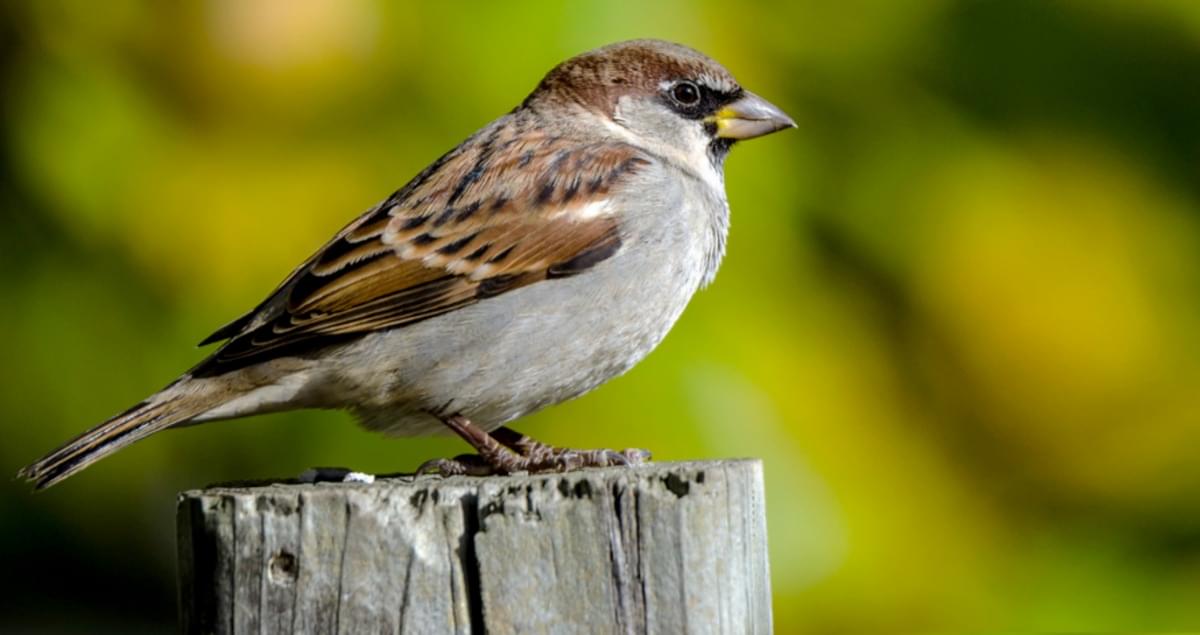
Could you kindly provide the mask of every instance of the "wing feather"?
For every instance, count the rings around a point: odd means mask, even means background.
[[[579,273],[616,253],[621,244],[619,221],[607,204],[613,189],[652,161],[644,154],[623,142],[581,143],[564,137],[526,134],[511,115],[490,126],[441,159],[384,202],[354,221],[298,268],[256,309],[212,334],[205,342],[229,340],[192,372],[211,376],[284,355],[293,355],[375,331],[403,327],[538,281]]]

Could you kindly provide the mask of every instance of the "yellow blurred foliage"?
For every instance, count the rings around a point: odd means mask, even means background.
[[[963,369],[976,384],[995,434],[1027,456],[1030,467],[1055,486],[1078,491],[1079,496],[1133,500],[1177,491],[1170,474],[1189,460],[1200,439],[1200,410],[1179,407],[1178,397],[1199,384],[1200,362],[1184,343],[1195,338],[1197,301],[1184,291],[1200,282],[1200,266],[1181,254],[1197,253],[1198,224],[1184,213],[1186,204],[1144,180],[1138,168],[1089,145],[1037,140],[1011,151],[965,156],[930,179],[930,202],[944,222],[929,239],[934,248],[922,259],[919,283],[931,317],[962,355]]]

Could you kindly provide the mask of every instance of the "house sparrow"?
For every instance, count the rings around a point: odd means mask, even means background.
[[[544,445],[503,426],[509,421],[585,393],[632,368],[662,340],[694,293],[712,280],[724,253],[729,218],[722,165],[733,143],[796,125],[781,110],[745,89],[720,64],[685,46],[652,40],[617,43],[572,58],[550,71],[525,101],[434,162],[402,188],[341,230],[252,311],[216,331],[201,344],[225,341],[210,357],[146,400],[86,432],[20,472],[40,488],[50,486],[123,447],[166,428],[291,409],[348,409],[368,428],[403,437],[452,429],[479,454],[427,463],[424,469],[446,473],[541,471],[642,462],[649,454],[641,450],[570,450]]]

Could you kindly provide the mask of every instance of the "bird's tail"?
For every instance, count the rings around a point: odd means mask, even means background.
[[[90,429],[20,471],[17,476],[34,482],[36,489],[42,489],[51,486],[114,452],[163,429],[186,422],[215,406],[220,400],[202,382],[185,377],[129,409]]]

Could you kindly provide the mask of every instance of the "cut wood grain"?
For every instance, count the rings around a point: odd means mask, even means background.
[[[274,484],[254,487],[217,487],[181,494],[178,509],[182,631],[198,633],[770,633],[771,608],[761,464],[755,460],[727,460],[585,470],[561,474],[472,477],[396,477],[365,483]]]

